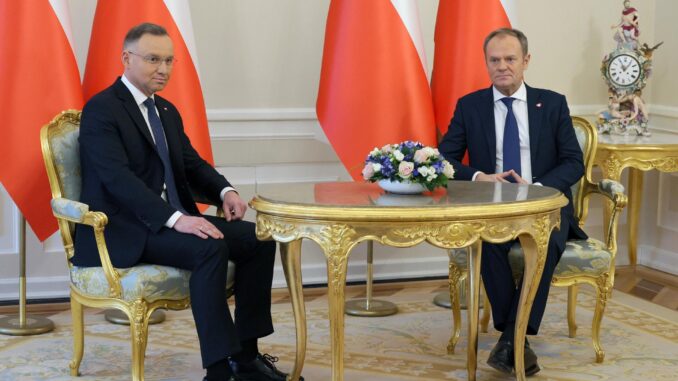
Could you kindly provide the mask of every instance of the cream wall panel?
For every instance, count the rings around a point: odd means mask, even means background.
[[[676,62],[678,62],[678,27],[676,23],[676,16],[678,16],[678,2],[674,0],[656,0],[655,37],[654,41],[657,43],[663,40],[664,44],[653,54],[654,64],[654,72],[651,80],[654,84],[652,90],[652,102],[658,104],[666,106],[678,107],[678,97],[676,96],[678,87],[678,76],[676,73]]]

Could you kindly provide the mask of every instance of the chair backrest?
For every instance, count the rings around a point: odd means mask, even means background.
[[[40,135],[42,151],[52,194],[52,198],[65,198],[76,201],[80,200],[81,186],[81,172],[79,146],[78,141],[81,111],[76,110],[67,110],[58,115],[49,123],[42,128]],[[60,219],[58,221],[61,235],[68,260],[74,255],[73,246],[74,224]]]
[[[587,215],[588,203],[588,199],[584,197],[584,188],[587,182],[591,182],[591,177],[595,152],[597,144],[597,132],[595,127],[588,121],[584,118],[573,116],[572,121],[577,139],[583,154],[583,158],[585,169],[584,176],[576,183],[571,187],[574,211],[576,216],[579,220],[580,226],[584,226]]]

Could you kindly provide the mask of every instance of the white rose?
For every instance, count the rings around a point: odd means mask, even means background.
[[[449,162],[445,161],[444,164],[443,170],[443,174],[449,179],[451,179],[453,178],[455,173],[454,168]]]
[[[420,163],[425,162],[428,158],[428,156],[424,149],[419,149],[421,150],[417,150],[414,155],[414,160],[416,163]]]
[[[433,168],[425,166],[422,166],[418,168],[418,172],[422,177],[426,177],[433,173],[435,173],[435,171]]]
[[[401,178],[406,179],[411,177],[414,167],[414,163],[404,161],[399,164],[399,174]]]
[[[372,163],[373,171],[376,173],[381,171],[382,165],[378,163]]]
[[[374,174],[373,166],[369,163],[367,163],[363,169],[362,172],[363,177],[365,180],[369,180]]]
[[[394,156],[396,160],[401,161],[404,159],[404,155],[400,150],[396,150],[394,151],[393,152],[393,156]]]

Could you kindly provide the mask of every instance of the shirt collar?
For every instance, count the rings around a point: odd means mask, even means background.
[[[123,74],[121,78],[121,80],[126,86],[130,91],[134,98],[137,105],[139,106],[143,104],[143,103],[148,97],[129,81],[125,75]],[[154,94],[150,96],[150,97],[154,99]]]
[[[520,86],[516,92],[509,96],[512,97],[512,98],[526,102],[527,100],[526,87],[523,81]],[[496,102],[507,96],[503,94],[494,86],[493,87],[492,85],[494,102]]]

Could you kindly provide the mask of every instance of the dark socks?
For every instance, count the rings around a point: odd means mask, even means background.
[[[241,342],[242,351],[232,356],[232,359],[236,361],[239,364],[246,364],[256,359],[257,354],[259,353],[257,339],[252,339],[248,340],[242,341]]]
[[[225,380],[232,376],[233,374],[229,364],[228,359],[223,359],[207,367],[207,372],[206,377],[207,381]]]
[[[502,333],[499,339],[499,341],[506,342],[514,342],[514,338],[515,336],[514,334],[515,324],[514,322],[510,322],[506,324],[506,328],[505,329]],[[529,346],[529,343],[527,337],[525,339],[525,344]]]

